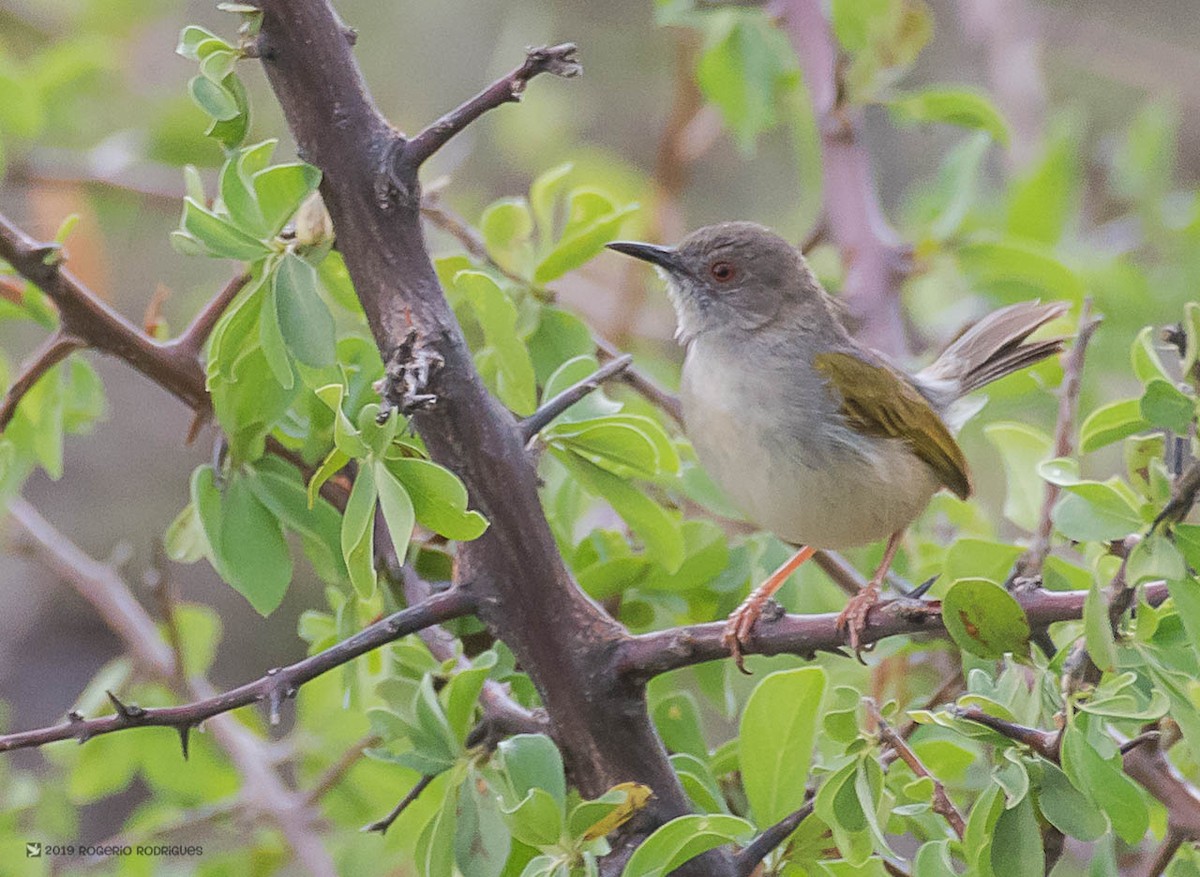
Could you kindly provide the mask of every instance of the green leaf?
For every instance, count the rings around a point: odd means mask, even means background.
[[[441,806],[436,810],[432,818],[423,828],[417,840],[414,853],[418,874],[422,877],[453,877],[455,860],[456,814],[461,788],[455,783],[448,791]]]
[[[330,384],[317,389],[314,394],[334,413],[334,436],[335,448],[348,458],[363,458],[369,454],[370,450],[345,412],[342,404],[346,394],[346,387],[342,384]]]
[[[291,389],[296,386],[295,375],[292,365],[292,357],[289,353],[278,318],[278,295],[275,279],[278,271],[271,271],[272,282],[266,289],[263,306],[259,313],[259,349],[276,381],[284,388]]]
[[[544,241],[549,241],[553,238],[555,222],[554,208],[559,194],[566,182],[573,168],[572,163],[564,163],[542,173],[532,183],[530,189],[530,202],[540,238]]]
[[[963,89],[931,88],[902,95],[889,101],[888,105],[894,117],[900,121],[921,122],[937,122],[986,131],[999,143],[1007,145],[1009,138],[1007,125],[1003,117],[987,97],[980,93]]]
[[[209,211],[189,197],[184,199],[184,209],[181,224],[182,229],[204,245],[210,255],[241,261],[254,261],[268,254],[268,250],[262,242],[244,232],[231,223]]]
[[[1084,794],[1074,787],[1060,768],[1049,762],[1039,761],[1041,776],[1037,799],[1039,808],[1048,821],[1066,835],[1088,842],[1098,839],[1108,831],[1109,825],[1103,813],[1093,805]]]
[[[634,852],[622,873],[623,877],[664,877],[680,865],[713,848],[748,837],[754,828],[746,821],[736,817],[723,815],[688,815],[676,818],[655,830]]]
[[[1061,298],[1074,302],[1082,300],[1085,288],[1077,273],[1062,263],[1050,248],[1036,242],[1013,238],[1000,240],[977,240],[964,243],[955,252],[963,269],[975,283],[1011,301],[1027,298],[1031,295],[1051,299]]]
[[[549,400],[579,382],[588,378],[600,367],[592,351],[594,345],[588,332],[586,354],[578,355],[561,362],[544,382],[543,399]],[[621,411],[622,405],[607,397],[602,388],[598,388],[562,413],[551,424],[582,421],[616,414]]]
[[[568,220],[561,239],[538,263],[534,272],[534,281],[541,286],[584,264],[600,252],[606,244],[617,236],[626,219],[640,208],[636,203],[616,208],[605,194],[587,189],[575,189],[570,196]]]
[[[807,779],[820,709],[827,681],[825,671],[818,666],[771,673],[754,689],[742,715],[739,738],[740,765],[744,788],[757,825],[767,827],[802,806],[805,800]]]
[[[294,214],[301,204],[320,184],[321,172],[311,165],[299,162],[273,166],[253,174],[253,187],[269,236],[275,236]]]
[[[533,369],[528,350],[517,334],[518,313],[513,303],[489,275],[477,271],[461,271],[455,276],[454,285],[469,301],[483,331],[487,349],[494,353],[496,365],[496,391],[501,401],[518,415],[525,416],[533,412],[536,406],[536,390]]]
[[[326,581],[341,582],[348,576],[340,550],[340,535],[341,519],[334,507],[324,500],[314,496],[310,504],[304,486],[298,477],[299,473],[292,467],[275,458],[265,457],[255,463],[248,478],[248,482],[258,498],[278,519],[285,528],[298,534],[316,572]]]
[[[1141,399],[1126,399],[1109,403],[1094,409],[1085,419],[1080,429],[1080,447],[1083,452],[1088,453],[1128,437],[1149,429],[1150,425],[1142,415]]]
[[[278,519],[258,500],[244,475],[234,472],[222,493],[217,487],[211,466],[196,468],[192,478],[192,500],[200,517],[212,556],[213,565],[224,580],[245,597],[261,615],[269,615],[282,601],[292,577],[292,562]]]
[[[851,757],[827,778],[818,790],[813,802],[815,814],[828,825],[836,845],[843,858],[853,865],[861,866],[869,859],[875,848],[860,798],[856,790],[859,758]]]
[[[316,369],[333,365],[336,359],[336,337],[333,317],[319,294],[317,277],[312,265],[290,252],[283,256],[272,276],[272,289],[280,333],[290,352],[299,361]]]
[[[979,132],[970,136],[957,146],[946,156],[939,174],[937,188],[944,198],[940,211],[931,219],[929,233],[935,241],[946,241],[959,232],[975,198],[980,169],[984,156],[991,141],[987,134]],[[858,0],[847,0],[843,5],[858,6]]]
[[[1117,664],[1117,652],[1112,629],[1109,619],[1108,604],[1097,583],[1093,580],[1085,601],[1083,615],[1086,647],[1090,656],[1097,667],[1106,672],[1114,671]]]
[[[163,538],[163,545],[168,557],[177,563],[194,563],[211,551],[204,534],[203,526],[193,503],[189,502],[167,529]]]
[[[561,755],[551,739],[543,734],[520,734],[501,742],[497,748],[509,786],[507,800],[519,802],[533,789],[544,790],[561,809],[566,799],[566,786]]]
[[[1075,210],[1079,185],[1079,145],[1068,124],[1056,124],[1057,130],[1052,134],[1042,156],[1019,176],[1012,185],[1008,200],[1007,228],[1010,233],[1051,245],[1059,241]]]
[[[570,362],[579,358],[587,358],[595,364],[595,344],[588,326],[577,317],[563,310],[547,305],[540,309],[538,326],[526,341],[538,381],[547,386],[544,398],[551,398],[554,394],[547,388],[553,374]],[[602,395],[598,390],[582,402],[585,411],[590,409],[594,399]],[[573,406],[566,414],[569,420],[577,406]],[[590,371],[580,374],[581,379],[596,370],[594,366]],[[566,388],[571,381],[560,388]]]
[[[943,840],[939,841],[929,841],[923,844],[918,851],[913,864],[913,871],[914,877],[957,877],[957,873],[953,867],[949,850],[950,841]]]
[[[239,114],[240,110],[236,97],[221,85],[204,76],[195,76],[189,82],[189,93],[194,102],[208,115],[216,121],[229,121],[235,119]]]
[[[1123,493],[1106,483],[1085,481],[1066,486],[1064,494],[1056,504],[1052,512],[1052,519],[1058,531],[1070,540],[1082,542],[1122,539],[1126,536],[1143,528],[1143,522],[1138,510],[1133,508]]]
[[[340,538],[342,554],[352,583],[360,596],[365,600],[374,594],[377,583],[373,554],[374,523],[377,492],[372,466],[363,466],[358,471],[344,512]]]
[[[449,539],[465,541],[477,538],[487,529],[488,523],[479,512],[467,509],[469,500],[466,488],[454,473],[432,462],[414,458],[388,459],[387,467],[391,473],[404,487],[411,498],[416,518],[423,525]]]
[[[966,651],[985,659],[998,659],[1010,652],[1019,656],[1029,655],[1030,626],[1024,611],[1014,597],[1002,587],[986,579],[966,578],[955,582],[947,592],[942,604],[942,616],[948,632],[958,645]]]
[[[651,479],[660,473],[658,446],[639,423],[631,422],[629,418],[603,417],[591,420],[560,424],[546,429],[542,434],[545,441],[568,449],[617,474]],[[639,418],[652,426],[657,426],[647,418]],[[677,456],[674,462],[678,465]]]
[[[1200,654],[1200,613],[1200,587],[1200,583],[1194,575],[1183,578],[1168,580],[1168,589],[1174,603],[1179,611],[1179,615],[1194,651]]]
[[[1137,786],[1123,772],[1120,755],[1110,741],[1107,748],[1114,754],[1107,756],[1101,754],[1087,735],[1088,717],[1084,714],[1077,714],[1066,728],[1062,738],[1061,757],[1063,771],[1075,787],[1081,790],[1106,813],[1116,834],[1128,844],[1138,844],[1144,836],[1149,822],[1147,809]]]
[[[528,203],[522,198],[509,198],[495,201],[485,209],[480,219],[480,231],[489,255],[507,270],[522,274],[526,267],[526,261],[531,255],[529,244],[534,224]]]
[[[708,751],[703,732],[698,707],[695,699],[691,693],[686,691],[677,691],[669,694],[656,703],[653,710],[653,719],[665,746],[673,753],[688,753],[702,760],[707,759]]]
[[[535,787],[531,789],[521,801],[513,807],[501,807],[506,823],[514,838],[527,845],[540,848],[552,846],[560,841],[563,831],[563,805],[544,789]]]
[[[404,486],[383,463],[377,461],[374,465],[375,479],[379,502],[397,558],[403,563],[407,556],[408,548],[415,522],[415,515],[412,501]]]
[[[794,57],[781,33],[761,14],[726,9],[711,13],[707,42],[697,63],[695,78],[704,98],[719,109],[726,126],[733,134],[743,154],[751,154],[761,133],[775,126],[778,121],[778,98],[782,91],[794,81]]]
[[[507,830],[496,799],[477,770],[471,769],[460,789],[459,794],[454,845],[455,860],[462,877],[501,877],[511,849],[511,838]]]
[[[1171,379],[1162,362],[1157,349],[1157,335],[1154,326],[1147,326],[1140,331],[1131,348],[1131,363],[1135,376],[1145,385],[1156,379],[1170,383]]]
[[[1028,425],[1012,422],[995,422],[984,427],[984,434],[1001,455],[1006,475],[1007,486],[1004,514],[1010,521],[1028,531],[1033,531],[1039,518],[1044,490],[1037,469],[1038,464],[1050,455],[1051,440],[1045,433]]]
[[[481,654],[469,668],[457,672],[443,690],[446,718],[451,730],[461,746],[464,744],[472,728],[476,704],[489,673],[497,665],[497,656],[493,650]]]
[[[1042,843],[1042,838],[1032,800],[1026,795],[1015,807],[1003,809],[996,821],[991,842],[991,865],[996,874],[1005,877],[1043,877],[1046,873],[1045,855]]]
[[[1182,392],[1171,382],[1153,377],[1146,385],[1145,391],[1140,401],[1141,414],[1151,425],[1172,431],[1178,435],[1186,435],[1196,412],[1196,401]]]
[[[684,540],[678,520],[656,502],[625,480],[597,466],[588,460],[570,451],[551,447],[551,453],[571,471],[587,491],[605,499],[645,544],[648,554],[671,573],[679,568],[684,558]]]

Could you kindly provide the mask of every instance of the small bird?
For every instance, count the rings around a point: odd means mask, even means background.
[[[1063,350],[1063,338],[1026,341],[1035,330],[1069,310],[1065,303],[1024,302],[995,311],[968,329],[928,367],[912,375],[854,339],[843,325],[836,301],[826,293],[798,249],[767,228],[750,222],[729,222],[696,230],[675,247],[614,241],[609,248],[655,265],[665,279],[678,322],[677,339],[687,349],[680,382],[685,428],[704,467],[752,522],[798,548],[797,553],[766,580],[728,619],[723,640],[743,673],[742,651],[768,599],[815,550],[849,548],[888,538],[882,561],[869,582],[851,600],[837,621],[859,653],[861,635],[904,532],[941,487],[964,499],[973,491],[968,465],[953,433],[970,412],[957,401],[980,387]]]

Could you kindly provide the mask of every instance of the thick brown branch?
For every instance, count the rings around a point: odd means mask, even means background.
[[[874,700],[868,697],[865,702],[868,713],[875,723],[879,737],[912,771],[918,777],[927,777],[933,781],[933,795],[932,810],[944,817],[960,840],[964,837],[965,829],[965,819],[950,799],[943,784],[932,775],[909,745],[906,739],[885,720]]]
[[[527,442],[558,416],[596,390],[606,381],[624,372],[632,363],[633,355],[625,354],[607,363],[590,375],[546,401],[532,414],[521,421],[520,426],[523,437]]]
[[[671,629],[637,636],[618,647],[616,664],[620,672],[644,679],[687,666],[728,657],[729,652],[722,642],[725,622],[715,622]],[[837,651],[848,645],[846,631],[838,629],[837,614],[786,615],[776,620],[760,620],[744,649],[746,653],[767,655],[786,654],[810,655],[819,651]],[[939,603],[901,599],[879,603],[869,613],[860,641],[869,644],[892,636],[922,634],[946,636]],[[1061,621],[1081,618],[1087,591],[1055,592],[1037,589],[1016,595],[1034,629]],[[1168,597],[1165,583],[1156,582],[1145,585],[1145,598],[1156,606]]]
[[[772,5],[799,58],[820,132],[823,178],[823,213],[830,237],[839,249],[846,269],[843,296],[861,340],[891,355],[903,354],[907,348],[900,293],[901,284],[912,268],[910,251],[885,218],[876,188],[871,157],[859,136],[861,113],[842,101],[837,42],[820,0],[778,0]]]
[[[257,49],[301,154],[322,171],[321,193],[338,235],[339,247],[389,374],[408,374],[415,354],[440,364],[422,392],[436,396],[436,403],[414,414],[413,421],[435,461],[457,473],[491,526],[481,538],[459,545],[455,578],[472,583],[482,621],[508,645],[537,688],[575,782],[584,796],[596,796],[620,782],[639,781],[653,788],[656,797],[627,825],[629,836],[640,836],[691,808],[647,712],[643,688],[611,673],[610,653],[628,634],[579,589],[564,565],[539,502],[537,475],[515,419],[487,392],[433,267],[422,234],[417,168],[411,160],[433,151],[424,145],[399,162],[396,131],[372,104],[337,17],[326,0],[261,0],[262,24]],[[714,851],[679,869],[681,875],[731,875],[732,861],[729,851]],[[431,133],[430,147],[445,138]],[[476,113],[460,114],[460,126]]]
[[[81,742],[96,736],[135,727],[171,727],[183,734],[211,717],[254,703],[266,702],[274,724],[282,702],[295,696],[301,685],[370,651],[431,625],[474,612],[474,598],[465,590],[454,589],[432,597],[425,603],[402,610],[372,625],[333,647],[289,666],[272,670],[258,680],[196,702],[174,707],[144,708],[128,704],[111,715],[90,719],[73,714],[62,724],[42,729],[0,736],[0,752],[35,747],[60,740],[75,739]]]
[[[557,46],[533,48],[528,51],[525,61],[517,68],[435,122],[406,142],[397,158],[410,168],[418,168],[455,135],[486,112],[507,103],[519,101],[529,81],[538,75],[548,73],[563,77],[576,77],[583,71],[575,56],[578,48],[572,43],[565,43]]]
[[[0,433],[6,428],[15,414],[19,403],[38,381],[43,376],[72,352],[86,346],[81,340],[64,331],[60,327],[22,366],[20,372],[6,392],[0,406]]]

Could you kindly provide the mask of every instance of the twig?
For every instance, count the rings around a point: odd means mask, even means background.
[[[752,877],[762,860],[787,839],[796,829],[813,811],[813,804],[811,800],[801,807],[765,830],[735,856],[735,874],[739,877]]]
[[[361,830],[365,832],[377,832],[384,835],[390,827],[409,805],[413,803],[435,778],[431,775],[423,775],[420,779],[388,815],[377,821],[364,826]]]
[[[1054,437],[1054,453],[1056,457],[1067,457],[1072,454],[1074,442],[1074,424],[1077,412],[1086,349],[1101,320],[1091,318],[1091,297],[1085,299],[1082,306],[1076,340],[1064,363],[1064,374],[1059,394],[1059,402]],[[1044,496],[1034,540],[1018,564],[1019,576],[1031,578],[1040,575],[1046,558],[1050,554],[1053,532],[1052,512],[1062,488],[1047,481],[1044,490]]]
[[[528,442],[553,420],[572,406],[599,388],[601,384],[625,371],[633,362],[632,354],[624,354],[602,366],[595,372],[546,401],[533,413],[521,421],[520,426],[523,438]]]
[[[683,667],[728,657],[728,651],[722,642],[724,621],[675,628],[632,637],[618,647],[615,664],[619,672],[637,678],[648,678]],[[760,621],[745,648],[745,653],[763,655],[788,654],[809,655],[819,651],[838,651],[848,644],[846,633],[838,628],[836,613],[806,615],[786,615],[774,621]],[[919,634],[946,636],[939,602],[917,603],[910,600],[882,601],[869,613],[861,642],[872,643],[892,636]],[[1034,589],[1017,595],[1031,626],[1036,629],[1061,621],[1081,618],[1087,591],[1056,592]],[[1168,595],[1165,583],[1160,581],[1145,584],[1145,597],[1153,606],[1163,602]]]
[[[61,324],[61,331],[84,342],[87,346],[118,357],[198,411],[207,410],[209,405],[204,373],[194,355],[155,341],[110,307],[63,266],[62,254],[57,244],[40,243],[29,237],[4,216],[0,214],[0,258],[8,262],[18,273],[41,289],[58,308]]]
[[[681,402],[677,397],[663,389],[652,379],[632,367],[622,372],[622,380],[641,395],[671,417],[678,424],[683,425],[683,415]],[[622,355],[618,348],[611,342],[594,332],[592,337],[596,343],[599,356],[602,361],[610,361]]]
[[[838,45],[820,0],[775,0],[770,9],[778,15],[799,59],[820,131],[823,178],[823,213],[830,237],[839,248],[846,271],[843,295],[862,341],[891,355],[905,354],[907,345],[900,295],[901,284],[911,270],[911,252],[888,223],[879,200],[870,154],[859,138],[860,113],[844,103],[839,71]]]
[[[226,692],[181,706],[150,708],[120,704],[113,698],[115,714],[91,719],[73,713],[65,723],[41,729],[0,736],[0,752],[35,747],[59,740],[74,739],[83,742],[93,737],[134,727],[173,727],[183,736],[191,728],[216,715],[253,703],[266,702],[272,723],[278,723],[280,705],[286,699],[294,697],[301,685],[370,651],[430,625],[468,614],[474,610],[475,598],[464,589],[455,589],[431,597],[427,602],[397,612],[324,651],[289,666],[268,671],[263,677]]]
[[[944,817],[961,841],[965,832],[965,819],[950,799],[943,784],[931,774],[908,744],[907,740],[884,719],[875,700],[867,697],[864,702],[869,715],[876,725],[879,736],[918,777],[929,777],[933,783],[933,794],[932,809]]]
[[[1028,727],[993,716],[976,707],[951,707],[950,712],[957,717],[985,726],[1011,739],[1028,747],[1039,755],[1057,764],[1059,760],[1059,734]]]
[[[193,356],[198,356],[216,324],[232,301],[252,278],[247,272],[234,277],[206,304],[182,333],[174,339],[163,344],[165,348]]]
[[[506,103],[519,101],[529,81],[540,74],[547,73],[567,78],[580,75],[582,69],[575,56],[577,48],[573,43],[530,49],[522,65],[488,87],[474,97],[445,115],[403,144],[398,158],[413,169],[419,167],[455,135],[484,113]]]
[[[362,738],[346,750],[340,758],[331,765],[317,780],[305,795],[304,801],[310,805],[315,805],[328,793],[337,786],[349,771],[361,760],[366,749],[373,747],[380,742],[380,737],[369,735]]]
[[[1188,514],[1195,503],[1200,489],[1200,458],[1192,461],[1176,480],[1172,490],[1172,497],[1152,523],[1151,534],[1162,522],[1176,523],[1182,520]]]
[[[41,377],[66,358],[69,354],[86,346],[81,340],[60,328],[46,340],[22,366],[20,372],[6,392],[0,406],[0,432],[7,428],[15,414],[19,403]]]

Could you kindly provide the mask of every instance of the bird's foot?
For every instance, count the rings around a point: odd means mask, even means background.
[[[838,630],[847,632],[850,645],[861,662],[861,654],[865,647],[861,640],[867,621],[870,610],[878,603],[880,595],[880,582],[872,580],[852,597],[838,618],[837,623]]]
[[[722,645],[728,649],[739,671],[747,675],[751,675],[744,665],[743,647],[747,645],[755,625],[763,615],[766,608],[771,605],[778,606],[770,598],[755,591],[728,617],[722,637]]]

